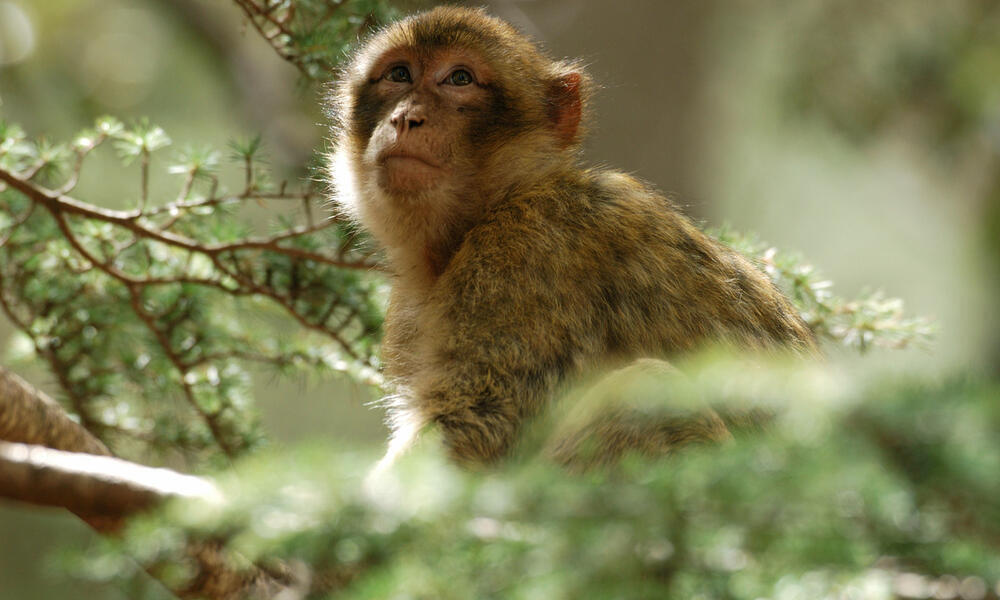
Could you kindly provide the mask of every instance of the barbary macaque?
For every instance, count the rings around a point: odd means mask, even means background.
[[[512,26],[479,10],[444,6],[406,18],[375,33],[356,52],[331,91],[331,112],[335,121],[330,171],[336,202],[383,246],[393,284],[385,325],[383,359],[386,375],[397,391],[388,401],[393,435],[387,460],[409,445],[423,426],[436,423],[452,455],[461,462],[490,463],[510,453],[526,420],[537,414],[568,381],[589,370],[622,366],[639,357],[669,358],[713,342],[753,351],[784,349],[807,355],[815,351],[815,339],[794,308],[765,275],[737,253],[701,232],[666,197],[625,173],[579,166],[579,147],[586,123],[591,80],[578,63],[552,60]],[[694,427],[711,432],[726,428],[708,416]]]

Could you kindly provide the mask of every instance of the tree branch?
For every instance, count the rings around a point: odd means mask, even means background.
[[[97,531],[106,534],[118,532],[129,517],[171,498],[199,498],[216,503],[224,500],[216,485],[205,479],[161,468],[154,468],[111,457],[107,447],[67,415],[56,402],[7,369],[0,367],[0,441],[0,464],[0,497],[37,505],[67,508]],[[198,566],[198,574],[182,589],[172,591],[180,598],[207,598],[223,600],[241,600],[247,598],[272,598],[293,591],[295,577],[280,565],[266,572],[256,566],[236,568],[227,561],[225,549],[220,544],[197,543],[190,546],[188,553]]]
[[[189,498],[215,502],[225,501],[220,490],[209,480],[161,468],[154,468],[111,457],[61,451],[34,445],[0,442],[0,497],[41,505],[66,508],[103,533],[113,533],[123,525],[127,517],[158,505],[171,498]],[[208,598],[214,600],[240,600],[251,598],[302,597],[294,594],[296,581],[289,569],[280,566],[267,572],[255,565],[240,567],[232,565],[223,544],[193,541],[186,552],[197,565],[197,572],[182,588],[171,590],[180,598]]]
[[[258,239],[251,238],[230,243],[204,244],[188,237],[146,226],[141,220],[146,214],[141,211],[124,211],[101,208],[49,190],[28,181],[16,174],[0,169],[0,180],[32,200],[44,206],[54,213],[67,213],[108,223],[122,227],[141,237],[193,252],[214,256],[237,249],[252,249],[265,250],[297,258],[302,258],[342,268],[361,270],[378,270],[377,264],[362,261],[348,261],[301,249],[282,246],[278,242],[294,237],[320,231],[333,225],[336,221],[328,220],[316,225],[297,228],[266,238]]]
[[[211,501],[222,501],[222,495],[214,484],[205,479],[165,469],[148,467],[113,457],[62,451],[35,445],[7,442],[0,442],[0,496],[40,505],[63,507],[80,516],[120,518],[141,511],[172,497],[199,498]]]
[[[0,367],[0,440],[45,446],[53,449],[107,456],[111,454],[104,444],[73,419],[53,400],[7,369]]]

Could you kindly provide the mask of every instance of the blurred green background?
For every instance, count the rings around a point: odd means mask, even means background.
[[[698,219],[756,232],[779,248],[799,251],[833,280],[843,297],[873,286],[906,300],[911,313],[931,316],[939,325],[932,347],[855,358],[835,355],[832,360],[859,360],[900,370],[942,376],[962,370],[998,372],[998,322],[994,308],[997,289],[1000,179],[1000,3],[968,0],[945,3],[928,0],[876,5],[858,0],[730,2],[630,0],[616,4],[594,0],[488,1],[489,8],[545,44],[553,55],[582,57],[599,85],[586,150],[586,162],[624,169],[659,186]],[[261,132],[272,167],[294,180],[325,138],[319,90],[301,85],[296,71],[249,29],[234,4],[193,0],[0,0],[0,117],[23,125],[30,135],[62,140],[108,112],[124,120],[146,117],[165,128],[178,147],[193,143],[223,147],[228,139]],[[386,437],[379,410],[366,407],[368,392],[340,381],[284,381],[260,375],[256,385],[266,427],[277,440],[336,439],[346,445],[378,447]],[[67,597],[120,598],[124,592],[111,588],[84,589],[53,574],[45,557],[66,542],[85,543],[93,534],[69,515],[2,504],[0,514],[0,600]],[[123,190],[133,190],[138,176],[109,157],[87,168],[77,195],[108,206],[121,206]],[[153,194],[174,190],[162,168],[153,176]],[[44,372],[21,373],[43,388],[50,388]],[[0,336],[6,339],[11,329],[0,321]]]

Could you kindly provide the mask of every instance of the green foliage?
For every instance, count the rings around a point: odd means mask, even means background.
[[[235,0],[252,24],[272,46],[278,54],[296,66],[307,80],[327,80],[356,38],[380,24],[393,19],[398,13],[383,0],[341,0],[334,2],[327,0]]]
[[[375,381],[373,354],[381,324],[377,279],[367,274],[374,265],[351,245],[356,234],[348,225],[327,218],[320,195],[311,183],[299,192],[268,184],[268,172],[260,163],[260,137],[232,146],[239,153],[235,170],[244,170],[245,188],[232,193],[220,182],[221,154],[211,148],[190,147],[180,152],[167,171],[180,179],[176,200],[148,199],[147,179],[155,158],[171,141],[162,129],[143,121],[131,128],[107,116],[66,146],[28,140],[20,128],[4,125],[0,131],[0,175],[5,183],[0,193],[0,307],[23,335],[13,343],[23,357],[34,356],[46,363],[82,424],[126,454],[182,450],[190,459],[234,456],[260,443],[262,436],[254,414],[247,363],[259,363],[283,370],[300,368],[349,370]],[[110,142],[125,165],[137,159],[142,177],[137,209],[113,212],[66,196],[74,190],[86,156]],[[282,217],[266,236],[255,235],[252,212],[269,203]]]
[[[131,129],[125,129],[114,125],[117,131],[114,135],[115,141],[114,146],[123,162],[126,166],[138,157],[147,156],[153,152],[169,145],[171,141],[162,128],[152,125],[146,120],[142,120]]]
[[[857,299],[849,300],[836,296],[831,292],[832,282],[823,278],[814,267],[795,254],[780,251],[759,241],[754,235],[741,234],[728,228],[712,231],[714,236],[754,261],[791,299],[811,329],[821,338],[864,352],[873,347],[904,348],[914,344],[926,344],[932,336],[934,327],[926,318],[905,316],[902,299],[887,298],[879,291],[867,292]]]
[[[314,567],[331,598],[837,598],[882,599],[907,586],[933,590],[937,576],[954,573],[983,588],[1000,580],[1000,487],[994,474],[1000,466],[998,386],[978,380],[955,380],[942,384],[847,381],[820,370],[778,368],[746,370],[726,361],[713,360],[685,369],[689,376],[661,391],[663,397],[694,395],[713,405],[731,404],[736,397],[776,408],[781,415],[767,434],[716,447],[688,451],[669,460],[629,459],[616,468],[574,476],[536,457],[531,447],[500,469],[476,475],[444,463],[433,439],[387,474],[364,481],[372,457],[320,447],[256,459],[221,477],[230,501],[224,504],[178,503],[153,518],[134,524],[123,542],[107,542],[110,556],[132,556],[154,572],[167,568],[183,581],[186,544],[193,540],[221,540],[240,560],[299,559]],[[119,561],[124,574],[135,567]]]

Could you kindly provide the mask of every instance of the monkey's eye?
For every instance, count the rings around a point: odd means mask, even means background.
[[[409,70],[406,66],[400,65],[393,67],[384,76],[387,81],[406,83],[412,82],[411,74]]]
[[[470,72],[464,69],[459,69],[449,74],[445,81],[447,83],[451,85],[460,86],[468,85],[474,82],[474,78]]]

